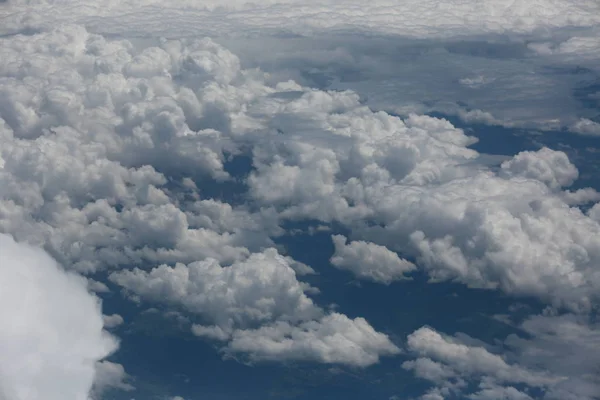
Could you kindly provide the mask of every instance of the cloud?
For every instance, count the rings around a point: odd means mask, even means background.
[[[405,278],[405,274],[416,269],[416,266],[410,262],[401,258],[395,253],[382,246],[367,242],[361,241],[354,241],[347,244],[347,239],[342,235],[333,235],[332,238],[335,248],[335,252],[330,260],[333,265],[341,269],[345,269],[350,271],[356,276],[363,279],[368,279],[379,283],[390,284],[392,281]]]
[[[407,339],[408,348],[422,356],[441,361],[457,374],[465,376],[472,375],[480,375],[491,376],[501,382],[524,383],[533,386],[543,386],[554,381],[552,378],[509,364],[499,355],[491,353],[486,348],[467,345],[448,337],[444,337],[432,329],[424,327],[410,334]],[[438,379],[442,376],[430,372],[428,377]],[[428,363],[431,367],[444,368],[443,366]],[[416,363],[414,367],[422,366]]]
[[[214,35],[232,33],[249,34],[257,30],[308,34],[325,30],[338,31],[371,32],[404,36],[431,37],[441,37],[512,32],[525,33],[544,28],[548,29],[564,27],[587,27],[599,22],[597,2],[588,0],[579,2],[550,0],[536,3],[520,0],[510,4],[498,2],[456,1],[448,0],[441,2],[412,0],[400,5],[388,0],[378,0],[374,2],[368,12],[357,12],[363,4],[359,0],[330,1],[298,0],[283,0],[267,1],[259,7],[246,0],[235,0],[199,3],[188,1],[182,1],[166,4],[152,0],[111,3],[109,7],[103,7],[97,3],[87,2],[75,8],[70,0],[58,3],[42,0],[36,2],[33,10],[31,2],[13,1],[4,13],[13,12],[15,17],[5,30],[26,26],[41,27],[48,23],[84,23],[104,33],[127,35],[184,36],[192,30],[195,34]],[[155,13],[158,8],[163,12],[159,20]],[[137,13],[133,16],[126,12],[136,9]],[[181,17],[183,10],[187,11],[185,18]],[[47,20],[42,20],[41,15],[47,15]]]
[[[93,390],[94,397],[102,398],[102,394],[109,389],[116,389],[126,391],[134,391],[134,386],[127,382],[129,378],[121,364],[111,362],[105,360],[96,363],[96,372]]]
[[[3,261],[0,265],[0,316],[3,322],[3,328],[0,334],[0,392],[3,398],[19,400],[50,399],[88,399],[97,373],[101,375],[105,364],[97,362],[116,350],[118,344],[115,338],[103,331],[103,323],[99,300],[87,291],[85,279],[65,271],[48,255],[40,249],[24,244],[15,242],[11,236],[0,233],[0,247]]]
[[[269,249],[264,252],[251,255],[247,260],[223,268],[214,258],[185,265],[179,264],[174,267],[163,265],[148,272],[137,269],[130,271],[126,270],[112,273],[110,279],[127,290],[145,299],[183,305],[192,312],[204,314],[212,321],[225,328],[232,326],[246,326],[252,323],[282,318],[293,321],[309,319],[320,314],[310,298],[305,295],[303,288],[286,259],[278,254],[275,249]]]
[[[600,363],[600,353],[598,345],[600,341],[600,330],[598,324],[588,317],[569,314],[556,315],[552,311],[546,314],[529,317],[520,326],[529,337],[511,335],[505,340],[505,344],[516,354],[515,358],[521,365],[534,365],[556,376],[564,377],[556,385],[552,385],[545,396],[550,399],[563,399],[568,398],[590,400],[596,398],[600,390],[600,382],[598,378],[598,367]]]
[[[325,311],[308,296],[312,289],[296,277],[314,270],[271,249],[285,222],[309,219],[351,228],[354,241],[337,246],[337,264],[386,283],[411,270],[410,258],[435,281],[452,280],[474,287],[502,290],[510,295],[530,296],[583,314],[596,306],[600,280],[596,272],[600,257],[600,227],[595,206],[585,214],[575,206],[578,201],[596,201],[593,192],[564,192],[579,173],[563,152],[546,149],[523,152],[495,166],[470,147],[477,140],[443,119],[411,114],[402,118],[366,107],[358,92],[313,89],[291,81],[276,82],[259,70],[247,69],[237,56],[209,39],[149,40],[146,45],[89,33],[102,19],[88,19],[88,28],[73,25],[1,39],[0,120],[0,230],[47,250],[67,268],[89,273],[111,268],[112,281],[145,301],[164,302],[194,315],[194,334],[222,342],[223,352],[242,353],[251,360],[304,360],[365,366],[400,351],[390,339],[363,320]],[[423,360],[411,365],[426,377],[425,368],[445,363],[472,373],[485,373],[505,382],[541,385],[545,378],[490,351],[473,348],[423,330],[418,334],[460,354],[454,358],[421,346]],[[519,88],[522,81],[507,68],[505,79],[476,79],[471,70],[456,75],[456,84],[468,92],[495,85]],[[555,24],[560,27],[569,12],[575,25],[593,23],[594,17],[556,3]],[[232,177],[227,162],[240,156],[249,158],[248,177]],[[123,8],[106,9],[106,30],[117,22]],[[523,3],[523,8],[509,8],[506,15],[541,11]],[[535,83],[553,87],[553,80],[532,73]],[[150,13],[140,12],[138,22],[121,26],[136,30]],[[535,15],[525,25],[532,27],[548,24]],[[457,45],[451,49],[461,61],[465,50]],[[168,11],[160,26],[182,27],[186,24],[168,24]],[[435,48],[424,60],[439,61]],[[488,118],[485,108],[470,117]],[[497,389],[481,386],[481,397]],[[365,272],[366,265],[375,265],[380,272]],[[15,17],[26,15],[17,2]],[[472,30],[479,32],[479,21],[473,20]],[[365,254],[376,254],[374,263]]]
[[[581,118],[569,128],[572,132],[588,136],[600,136],[600,124],[596,122],[586,118]]]
[[[510,177],[522,177],[536,180],[544,183],[551,188],[556,189],[569,186],[574,183],[578,176],[578,170],[569,160],[565,153],[545,148],[543,148],[535,152],[526,151],[518,154],[510,160],[503,162],[501,166],[502,172]]]
[[[560,315],[548,310],[543,314],[530,316],[518,325],[519,333],[510,335],[505,339],[490,345],[470,339],[464,335],[447,336],[427,327],[421,328],[409,335],[407,341],[408,349],[419,358],[404,363],[403,368],[413,371],[417,377],[428,380],[437,386],[437,390],[472,399],[529,399],[533,398],[587,400],[595,399],[600,388],[597,373],[600,357],[597,344],[600,339],[600,332],[597,325],[586,316],[567,314]],[[478,387],[477,391],[467,394],[475,383]]]
[[[110,315],[105,315],[103,316],[104,326],[106,328],[113,328],[123,324],[124,322],[123,318],[118,314],[114,314]]]
[[[174,267],[164,265],[147,272],[140,270],[113,272],[110,277],[113,282],[123,287],[129,292],[148,300],[183,306],[187,310],[201,316],[206,324],[193,326],[192,331],[195,335],[225,342],[224,352],[246,353],[251,360],[307,360],[328,363],[341,363],[363,367],[378,362],[380,356],[397,354],[399,350],[385,334],[377,332],[362,318],[350,319],[344,315],[335,313],[328,315],[305,294],[306,286],[297,280],[288,258],[280,256],[275,249],[268,249],[261,253],[252,254],[247,260],[222,268],[215,260],[208,260],[187,265],[179,264]]]
[[[224,203],[207,199],[197,200],[198,188],[186,188],[191,198],[186,213],[166,186],[169,181],[213,179],[220,181],[229,177],[223,170],[226,149],[237,151],[231,141],[219,140],[220,133],[207,127],[212,124],[203,114],[212,115],[218,82],[225,83],[240,73],[237,58],[209,40],[200,40],[182,48],[179,41],[137,52],[128,41],[108,41],[77,26],[66,26],[34,36],[41,47],[30,47],[31,37],[3,39],[0,90],[5,95],[0,106],[0,132],[4,145],[0,154],[2,168],[0,172],[2,207],[1,228],[19,239],[42,246],[68,268],[89,272],[108,267],[149,262],[193,261],[211,256],[227,262],[246,257],[250,249],[270,244],[267,234],[278,230],[276,219],[267,212],[252,214]],[[207,96],[202,105],[193,90],[207,85],[206,91],[198,92]],[[34,63],[23,65],[22,53],[30,54]],[[171,75],[187,77],[184,88]],[[197,128],[193,132],[187,123]],[[248,89],[241,87],[240,95]]]
[[[387,335],[378,332],[363,318],[350,319],[345,315],[337,313],[330,313],[319,320],[307,321],[295,326],[287,322],[280,322],[254,330],[241,330],[235,331],[225,351],[249,353],[251,360],[292,360],[315,361],[326,363],[337,363],[360,367],[366,367],[379,362],[380,356],[388,356],[400,354],[399,348],[390,341]]]
[[[326,223],[335,221],[353,229],[354,239],[384,246],[406,258],[415,258],[434,280],[457,280],[471,286],[500,289],[511,294],[538,297],[550,303],[584,311],[593,305],[600,283],[593,270],[599,261],[600,224],[573,206],[573,199],[561,191],[577,178],[578,171],[562,152],[547,149],[520,153],[498,167],[484,162],[479,153],[468,147],[477,141],[443,119],[414,115],[401,118],[365,107],[357,93],[318,90],[290,82],[271,83],[264,72],[243,69],[237,57],[209,39],[162,40],[142,50],[125,40],[108,40],[79,26],[63,26],[47,32],[5,39],[0,65],[2,73],[2,151],[0,228],[18,238],[43,247],[68,268],[86,272],[132,265],[188,264],[210,258],[228,266],[274,245],[272,238],[282,234],[284,220],[316,219]],[[208,186],[235,182],[224,169],[228,156],[243,154],[251,159],[252,171],[241,186],[246,204],[236,206],[203,194]]]

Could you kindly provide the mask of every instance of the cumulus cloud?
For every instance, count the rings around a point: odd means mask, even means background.
[[[428,358],[441,361],[451,370],[445,374],[457,373],[463,375],[481,375],[492,376],[501,382],[525,383],[532,386],[539,386],[547,384],[553,381],[551,378],[526,370],[514,365],[510,365],[499,355],[491,353],[486,348],[467,345],[448,337],[444,337],[433,329],[424,327],[414,332],[408,336],[407,343],[410,350]],[[429,360],[407,365],[406,367],[417,369],[422,376],[435,379],[443,378],[439,371],[435,373],[435,367],[443,371],[443,365],[437,365]],[[423,374],[423,364],[426,364],[428,369],[433,370]]]
[[[575,123],[570,127],[570,131],[583,135],[590,136],[600,136],[600,123],[591,120],[586,118],[581,118]]]
[[[295,327],[287,322],[280,322],[254,330],[239,330],[235,332],[227,346],[226,351],[249,353],[252,360],[293,360],[316,361],[327,363],[337,363],[361,367],[365,367],[378,362],[381,356],[388,356],[400,353],[399,348],[391,342],[387,335],[378,332],[363,318],[350,319],[345,315],[337,313],[331,313],[318,320],[303,322]]]
[[[118,314],[113,314],[111,315],[105,315],[103,316],[104,326],[106,328],[113,328],[118,326],[124,323],[124,321],[122,317]]]
[[[161,34],[163,28],[207,27],[225,21],[208,12],[187,8],[185,22],[169,23],[169,18],[182,16],[176,6],[157,14],[155,6],[146,3],[135,21],[125,21],[127,3],[99,12],[97,7],[72,7],[67,0],[50,9],[43,4],[34,12],[49,14],[48,20],[38,19],[19,2],[9,4],[16,25],[2,29],[30,28],[29,34],[0,38],[0,231],[44,248],[68,268],[91,273],[105,268],[138,267],[111,273],[111,280],[139,298],[185,308],[197,318],[193,333],[222,342],[223,352],[244,353],[251,360],[295,359],[366,366],[399,351],[389,338],[362,319],[324,311],[307,295],[312,289],[296,278],[315,271],[271,249],[285,222],[307,219],[337,223],[353,231],[352,243],[339,236],[332,262],[362,277],[388,283],[415,268],[401,257],[413,259],[435,281],[448,280],[522,296],[530,296],[583,313],[595,306],[600,283],[600,225],[596,205],[584,214],[576,203],[597,201],[591,190],[564,192],[579,174],[564,152],[545,149],[520,153],[497,166],[490,165],[471,147],[477,140],[443,119],[412,114],[402,118],[367,107],[355,91],[319,90],[291,81],[276,82],[260,70],[244,69],[239,58],[210,39],[170,39],[150,40],[144,45],[123,40],[109,40],[90,31],[129,29]],[[549,387],[555,378],[515,365],[496,353],[450,340],[429,329],[412,335],[412,348],[422,360],[404,366],[434,380],[453,372],[456,389],[465,374],[488,374],[498,382]],[[505,9],[496,2],[489,6],[500,22],[494,24],[466,12],[480,5],[465,1],[447,19],[419,26],[394,22],[386,26],[412,30],[413,36],[500,32],[509,29],[528,32],[539,27],[594,24],[596,20],[595,4],[555,2],[550,10],[521,1]],[[519,88],[521,83],[508,68],[505,79],[478,78],[482,74],[456,73],[456,84],[469,93],[495,85]],[[248,30],[265,22],[259,10],[235,6],[228,16],[245,20]],[[227,165],[236,156],[248,157],[251,167],[244,179],[230,175]],[[332,28],[346,26],[325,13],[304,26]],[[497,115],[468,109],[464,117],[492,121]],[[490,383],[473,396],[512,392]],[[88,25],[63,25],[45,31],[45,21],[62,19]],[[533,86],[553,87],[553,81],[531,72]],[[118,366],[102,364],[109,377],[123,377]],[[245,204],[238,205],[228,185],[239,187]],[[291,2],[290,14],[298,16],[300,3]],[[281,3],[267,6],[269,12],[286,9]],[[163,20],[158,24],[144,24],[159,14]],[[90,281],[90,287],[102,292],[108,288]],[[515,15],[524,16],[518,28],[513,22]],[[424,10],[432,5],[421,1],[416,9]],[[101,17],[86,16],[91,9]],[[337,2],[321,6],[335,9]]]
[[[520,153],[497,168],[478,161],[481,155],[468,147],[477,141],[443,119],[413,115],[403,119],[365,107],[356,93],[311,89],[290,81],[271,84],[262,72],[242,69],[238,57],[208,39],[162,40],[143,50],[124,40],[108,40],[77,26],[64,26],[48,32],[4,39],[2,67],[2,151],[0,227],[18,238],[44,247],[67,267],[85,271],[127,265],[191,263],[211,257],[227,266],[273,245],[271,237],[282,234],[281,221],[307,218],[340,223],[354,229],[356,240],[368,242],[416,259],[434,280],[457,280],[472,286],[501,289],[508,293],[537,296],[548,302],[582,310],[589,309],[600,284],[594,270],[600,256],[600,224],[573,206],[573,200],[561,192],[577,178],[579,172],[562,152],[547,149]],[[228,154],[250,156],[253,169],[247,180],[246,205],[236,206],[203,196],[202,182],[232,182],[225,165]],[[297,263],[297,271],[311,272]]]
[[[489,345],[469,338],[464,335],[447,336],[427,327],[420,328],[408,336],[407,344],[410,351],[420,357],[403,363],[403,368],[413,371],[417,377],[427,380],[435,384],[438,391],[473,399],[526,399],[537,398],[532,387],[546,399],[560,399],[591,400],[596,398],[600,385],[597,374],[600,357],[596,348],[600,333],[596,324],[589,321],[587,316],[568,314],[560,315],[550,312],[528,317],[518,326],[521,333],[509,335],[506,339]],[[477,391],[467,394],[475,382],[478,387]]]
[[[109,389],[116,389],[126,391],[131,391],[135,389],[134,386],[127,382],[129,378],[128,374],[125,372],[124,367],[120,364],[104,360],[96,363],[96,374],[93,389],[92,391],[95,398],[102,398],[102,394]]]
[[[190,187],[187,211],[181,209],[166,185],[174,180],[228,179],[228,174],[222,169],[226,150],[236,151],[211,126],[219,92],[218,81],[224,84],[240,74],[238,58],[208,40],[198,40],[186,48],[179,42],[165,42],[162,49],[155,47],[138,52],[126,41],[109,42],[76,26],[67,26],[35,36],[39,47],[30,47],[31,37],[3,38],[0,89],[5,95],[0,110],[0,133],[4,144],[1,152],[0,193],[2,200],[0,227],[21,240],[43,246],[65,266],[87,272],[110,266],[148,262],[191,261],[211,256],[228,262],[248,256],[249,249],[271,243],[265,233],[278,227],[272,215],[258,213],[254,215],[221,202],[198,198],[198,188]],[[172,75],[189,78],[185,87],[178,84]],[[23,64],[22,52],[31,54],[32,65]],[[201,101],[193,91],[200,88],[207,99]],[[248,90],[241,88],[240,97]]]
[[[331,0],[325,1],[303,0],[270,0],[258,7],[246,0],[209,1],[199,4],[192,1],[182,1],[166,4],[154,0],[111,3],[111,7],[102,7],[99,3],[85,2],[85,7],[73,7],[72,1],[56,2],[41,0],[35,2],[35,10],[31,9],[32,2],[20,1],[10,1],[10,9],[3,12],[14,12],[14,19],[4,30],[25,26],[46,26],[42,15],[48,15],[53,22],[84,23],[106,33],[163,35],[168,32],[172,35],[183,36],[192,32],[212,35],[232,33],[238,34],[248,34],[258,30],[309,34],[323,30],[373,32],[405,36],[436,37],[513,32],[526,33],[534,30],[576,26],[585,27],[600,22],[598,4],[593,1],[567,1],[547,0],[534,2],[521,0],[507,4],[493,1],[482,3],[474,0],[464,1],[447,0],[442,2],[411,0],[401,5],[389,0],[378,0],[372,3],[369,12],[357,12],[363,4],[357,0]],[[137,12],[134,18],[126,13],[134,8]],[[155,13],[159,8],[162,13],[159,19]],[[185,18],[180,14],[184,9],[187,13]]]
[[[329,363],[341,363],[359,366],[367,366],[377,362],[380,356],[397,354],[399,350],[386,335],[378,332],[362,318],[350,319],[344,315],[335,313],[326,315],[305,293],[306,287],[299,281],[287,258],[279,255],[275,249],[269,249],[261,253],[255,253],[246,260],[223,268],[213,259],[187,265],[179,264],[174,267],[164,265],[147,272],[140,270],[114,272],[110,279],[132,293],[145,299],[179,305],[202,317],[207,324],[195,324],[191,330],[196,335],[226,342],[224,352],[247,353],[251,360],[308,360]]]
[[[118,348],[116,339],[103,331],[103,323],[99,300],[87,291],[85,279],[65,271],[48,255],[40,249],[24,244],[15,242],[11,236],[0,233],[0,317],[4,323],[0,335],[0,392],[2,398],[19,400],[52,399],[88,399],[94,382],[101,383],[105,365],[101,360]]]
[[[503,162],[501,166],[503,173],[511,177],[519,177],[530,178],[544,183],[551,188],[556,189],[563,187],[570,186],[578,177],[578,170],[569,160],[565,152],[555,151],[547,148],[543,148],[535,152],[526,151],[518,154],[510,160]]]
[[[269,249],[264,252],[251,255],[247,260],[223,268],[214,258],[186,265],[180,264],[173,267],[162,265],[148,272],[137,269],[130,271],[122,271],[111,274],[110,279],[129,291],[150,300],[168,302],[182,305],[192,312],[204,314],[221,327],[246,326],[255,322],[268,321],[280,318],[293,321],[309,319],[321,314],[311,299],[305,295],[303,288],[286,259],[278,254],[275,249]]]
[[[395,280],[405,278],[405,274],[416,269],[414,264],[406,260],[402,259],[395,253],[382,246],[373,243],[362,241],[353,241],[347,244],[347,239],[342,235],[334,235],[332,238],[335,248],[335,252],[330,260],[333,265],[341,269],[345,269],[350,271],[359,278],[366,279],[381,283],[388,284]]]

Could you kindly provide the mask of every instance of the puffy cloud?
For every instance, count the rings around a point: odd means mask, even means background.
[[[436,385],[438,391],[451,393],[473,399],[526,399],[537,398],[536,392],[545,399],[591,400],[596,398],[600,385],[597,374],[600,357],[598,346],[600,335],[597,324],[590,320],[588,316],[569,314],[557,315],[551,311],[541,315],[531,316],[518,325],[519,334],[511,334],[503,341],[490,345],[470,339],[464,335],[446,336],[430,328],[423,327],[409,335],[407,342],[409,350],[420,357],[404,363],[403,368],[414,371],[416,376],[428,380]],[[478,391],[470,394],[465,393],[472,385],[467,386],[465,382],[478,383]]]
[[[491,376],[501,382],[525,383],[532,386],[543,386],[555,380],[542,374],[532,372],[515,365],[510,365],[499,355],[491,353],[486,348],[467,345],[448,337],[444,337],[432,329],[423,327],[408,336],[407,342],[410,350],[428,358],[441,361],[458,374],[463,375],[482,375]],[[431,378],[439,378],[439,374],[430,373]],[[422,365],[416,363],[415,368]]]
[[[518,154],[510,160],[503,162],[501,166],[503,173],[511,177],[521,177],[533,179],[543,182],[551,188],[556,189],[571,185],[578,177],[578,169],[569,161],[568,157],[564,152],[556,151],[547,148],[543,148],[535,152],[526,151]]]
[[[109,278],[130,292],[145,299],[179,305],[196,314],[200,315],[208,325],[193,325],[192,330],[196,335],[226,342],[224,351],[247,353],[251,360],[308,360],[329,363],[341,363],[359,366],[365,366],[378,362],[380,356],[397,354],[399,350],[385,334],[377,332],[362,318],[350,319],[344,315],[335,313],[326,315],[305,293],[306,287],[297,280],[288,258],[280,256],[275,249],[268,249],[261,253],[252,254],[247,260],[222,268],[215,259],[171,267],[164,265],[147,272],[140,270],[114,272]]]
[[[130,271],[124,270],[111,274],[110,279],[129,291],[146,299],[182,305],[192,312],[203,314],[221,327],[246,326],[253,323],[281,319],[294,321],[309,319],[320,314],[311,299],[305,295],[303,288],[286,259],[278,254],[275,249],[269,249],[264,252],[252,254],[247,260],[223,268],[214,258],[185,265],[179,264],[174,267],[163,265],[148,272],[137,269]]]
[[[480,385],[481,390],[475,393],[469,395],[468,398],[474,400],[495,400],[499,399],[508,400],[533,400],[528,394],[522,392],[515,388],[511,386],[498,386],[491,383],[487,383],[485,382]]]
[[[552,312],[542,315],[532,316],[525,320],[519,327],[529,336],[527,338],[511,334],[504,342],[515,354],[514,358],[522,365],[532,365],[563,378],[549,388],[546,397],[550,399],[575,399],[590,400],[595,398],[600,391],[600,382],[598,378],[598,367],[600,363],[600,353],[598,346],[600,342],[600,327],[588,316],[574,315],[570,314],[556,315]]]
[[[105,364],[95,364],[118,348],[116,339],[103,330],[103,323],[99,300],[87,291],[85,279],[62,270],[52,258],[40,249],[16,242],[8,235],[0,234],[0,251],[2,258],[0,265],[0,317],[4,323],[0,336],[0,392],[2,398],[19,400],[50,399],[88,399],[95,377],[102,375]]]
[[[2,39],[0,63],[0,138],[0,230],[45,248],[66,267],[88,272],[107,267],[162,265],[150,270],[120,271],[112,275],[114,281],[140,297],[182,306],[200,317],[194,333],[223,341],[224,350],[249,353],[252,359],[298,358],[363,365],[377,361],[380,355],[397,353],[397,348],[362,320],[324,312],[306,294],[310,289],[295,278],[311,269],[268,250],[285,220],[314,219],[337,222],[352,230],[357,241],[339,247],[345,265],[351,253],[363,261],[363,248],[385,255],[388,277],[400,264],[392,251],[415,260],[435,280],[456,280],[471,286],[500,289],[511,294],[533,296],[583,312],[595,305],[599,288],[600,230],[595,206],[586,215],[572,204],[595,197],[590,192],[562,192],[577,176],[577,170],[563,153],[547,149],[521,153],[497,166],[484,161],[481,154],[468,147],[477,141],[443,119],[413,115],[401,118],[366,107],[357,92],[310,89],[293,82],[272,83],[265,73],[241,68],[242,62],[232,53],[208,39],[152,40],[144,50],[125,40],[108,40],[79,26],[69,26]],[[573,8],[554,2],[554,25],[575,24],[593,23],[595,17],[582,13],[585,4]],[[235,181],[226,168],[228,158],[243,155],[251,159],[252,170],[246,180]],[[209,199],[213,184],[229,193],[230,185],[239,185],[245,205],[226,204],[230,199]],[[464,91],[505,84],[507,80],[471,78],[482,74],[460,74]],[[542,8],[519,3],[523,8],[507,8],[507,15],[534,12],[525,29],[547,24],[540,16]],[[467,350],[468,357],[479,357],[504,372],[509,364],[499,356]],[[125,15],[119,5],[102,13],[112,24],[110,13]],[[87,21],[91,26],[113,29],[96,19]],[[137,29],[142,25],[118,23],[125,29]],[[160,27],[186,25],[168,23],[168,12]],[[471,117],[489,118],[484,109]],[[19,16],[19,2],[8,6]],[[151,15],[140,11],[138,22]],[[511,87],[519,88],[520,80],[511,80]]]
[[[231,340],[226,347],[226,351],[249,353],[252,360],[294,360],[317,361],[325,363],[338,363],[361,367],[365,367],[378,362],[381,356],[395,355],[400,352],[399,348],[391,342],[387,335],[378,332],[363,318],[351,319],[340,313],[331,313],[318,320],[308,321],[295,326],[283,321],[254,330],[239,330],[234,332]]]
[[[255,169],[248,180],[251,195],[263,205],[276,205],[286,219],[317,218],[323,221],[339,221],[352,228],[355,236],[416,258],[435,280],[455,279],[475,287],[498,288],[513,294],[538,296],[546,301],[582,310],[588,309],[595,300],[596,287],[599,283],[594,271],[598,263],[600,226],[577,208],[568,206],[575,200],[560,191],[561,187],[570,185],[578,176],[578,171],[564,153],[544,148],[536,152],[523,152],[506,161],[498,168],[478,162],[479,154],[467,147],[474,140],[444,120],[413,115],[404,121],[384,113],[373,113],[361,104],[352,92],[313,92],[296,97],[285,106],[285,113],[294,126],[281,117],[275,120],[286,141],[254,151]]]
[[[93,390],[94,397],[102,398],[102,393],[110,389],[117,389],[125,391],[131,391],[135,389],[131,384],[127,383],[129,377],[125,371],[123,365],[104,360],[96,363],[96,372]]]
[[[330,260],[333,265],[339,268],[348,270],[358,277],[364,279],[368,279],[377,282],[388,284],[395,280],[405,278],[405,274],[416,269],[414,264],[406,260],[402,259],[395,253],[387,249],[386,247],[363,241],[353,241],[347,245],[347,239],[342,235],[334,235],[332,238],[335,248],[335,252]]]
[[[600,203],[596,203],[589,211],[588,209],[588,216],[592,219],[600,223]]]
[[[118,314],[114,314],[110,315],[105,315],[103,316],[104,326],[106,328],[113,328],[123,324],[124,322],[123,318]]]
[[[165,40],[141,51],[126,41],[109,41],[75,25],[33,35],[4,39],[1,89],[7,93],[3,105],[0,228],[20,239],[43,246],[67,267],[87,271],[125,265],[190,263],[210,257],[227,266],[273,244],[270,237],[282,234],[280,220],[308,218],[339,222],[354,229],[356,238],[417,259],[435,280],[454,279],[472,286],[501,289],[518,295],[534,295],[550,302],[584,310],[591,306],[600,283],[594,272],[600,256],[600,224],[578,210],[560,190],[577,178],[577,171],[563,153],[547,149],[521,153],[497,168],[479,161],[480,154],[468,147],[476,141],[443,119],[412,115],[403,119],[365,107],[356,93],[313,90],[288,81],[271,86],[261,72],[241,69],[238,57],[210,40]],[[202,197],[202,181],[221,182],[230,178],[225,169],[226,154],[240,154],[246,149],[254,168],[248,179],[247,206],[236,206]],[[23,54],[36,55],[28,65]]]
[[[568,129],[573,132],[583,135],[590,136],[600,136],[600,123],[591,120],[586,118],[581,118]]]
[[[214,116],[219,107],[235,107],[235,97],[243,96],[249,90],[242,85],[230,105],[219,100],[221,87],[240,75],[239,62],[235,56],[209,40],[197,40],[187,46],[177,40],[139,51],[126,41],[108,41],[77,26],[66,26],[30,37],[3,38],[0,90],[5,94],[0,109],[0,134],[3,141],[0,177],[1,187],[0,228],[18,238],[44,247],[66,267],[88,272],[109,266],[154,262],[191,261],[209,256],[228,261],[246,257],[250,249],[270,243],[266,233],[278,229],[273,216],[249,213],[220,202],[198,199],[198,188],[188,183],[208,178],[220,181],[229,177],[223,168],[226,151],[236,152],[236,147],[226,140],[219,140],[221,133],[208,127],[215,126]],[[184,211],[171,191],[173,182],[181,181],[189,196],[185,201],[188,208]],[[30,64],[25,63],[22,54],[29,54]],[[177,81],[173,76],[181,76],[188,80]]]

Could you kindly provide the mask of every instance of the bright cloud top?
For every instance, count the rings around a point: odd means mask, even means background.
[[[117,349],[116,339],[103,331],[103,323],[99,300],[87,292],[85,279],[64,271],[43,250],[15,242],[10,236],[0,233],[0,313],[3,328],[0,333],[0,398],[8,400],[68,399],[77,400],[88,400],[96,377],[104,376],[101,372],[97,375],[97,362]]]

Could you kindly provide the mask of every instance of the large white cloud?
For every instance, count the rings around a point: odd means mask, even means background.
[[[223,351],[247,353],[251,360],[306,360],[364,366],[378,362],[380,356],[397,354],[399,350],[386,335],[378,332],[362,318],[351,319],[340,313],[327,314],[304,293],[310,288],[298,281],[288,259],[279,255],[275,249],[268,249],[261,253],[255,253],[246,260],[223,268],[213,259],[187,265],[179,264],[174,267],[164,265],[147,272],[141,270],[114,272],[110,278],[129,292],[144,299],[182,306],[187,310],[201,316],[203,323],[194,325],[192,330],[196,335],[227,342]]]
[[[2,324],[0,337],[0,397],[7,400],[67,399],[78,400],[88,400],[96,375],[99,371],[97,362],[116,350],[118,344],[115,338],[103,331],[103,321],[99,300],[88,292],[85,279],[65,271],[48,255],[41,249],[15,242],[11,236],[0,233],[0,317]]]

